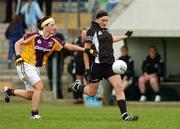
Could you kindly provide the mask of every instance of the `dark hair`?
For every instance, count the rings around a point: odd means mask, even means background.
[[[157,51],[157,50],[156,46],[152,45],[150,46],[149,46],[148,50],[151,49],[155,49],[156,53]]]
[[[96,16],[95,14],[96,19],[100,19],[99,18],[104,16],[108,16],[108,14],[106,10],[102,9],[98,9],[96,12]]]
[[[41,31],[43,28],[41,26],[42,23],[46,20],[52,17],[50,16],[47,16],[43,17],[43,18],[38,20],[37,28],[38,27]],[[47,23],[47,25],[48,25],[48,24]]]
[[[128,47],[127,46],[123,46],[122,45],[121,50],[124,49],[128,50]]]

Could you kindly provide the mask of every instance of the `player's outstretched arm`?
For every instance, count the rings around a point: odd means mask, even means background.
[[[115,36],[111,36],[113,37],[113,41],[114,43],[125,39],[131,37],[133,33],[133,31],[129,31],[131,30],[127,31],[124,35]]]
[[[65,49],[72,51],[84,52],[85,50],[86,49],[81,47],[68,43],[67,42],[64,46]]]
[[[95,50],[88,48],[84,48],[68,43],[67,42],[64,46],[64,48],[69,50],[72,51],[84,52],[94,56],[97,56],[98,54],[99,53]]]
[[[90,66],[89,55],[86,53],[85,52],[83,56],[85,68],[85,78],[88,82],[89,79],[90,73]],[[87,43],[85,43],[84,47],[90,49],[91,48],[91,44]]]

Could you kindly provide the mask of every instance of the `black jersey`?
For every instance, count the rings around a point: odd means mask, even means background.
[[[91,43],[99,53],[100,54],[96,57],[95,58],[93,62],[96,63],[100,64],[101,63],[112,64],[114,61],[114,52],[112,44],[113,43],[113,39],[111,34],[107,28],[101,28],[98,23],[94,22],[92,22],[92,24],[90,28],[91,29],[88,29],[86,37],[86,41],[84,42],[89,43]]]
[[[149,74],[154,74],[154,73],[159,77],[163,77],[164,73],[163,62],[159,54],[157,54],[156,58],[152,59],[148,56],[146,58],[143,62],[142,67],[143,74],[145,72]]]

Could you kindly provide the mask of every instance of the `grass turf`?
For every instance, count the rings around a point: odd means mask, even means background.
[[[85,108],[83,105],[79,106],[70,104],[58,103],[41,103],[41,110],[40,114],[42,115],[42,119],[38,120],[30,120],[30,102],[24,101],[20,102],[12,102],[7,104],[3,102],[0,102],[0,129],[180,129],[180,105],[172,105],[166,104],[168,105],[154,104],[132,104],[128,105],[128,109],[130,113],[139,115],[140,119],[136,122],[126,122],[121,120],[120,117],[118,108],[115,106],[109,107],[111,106],[105,106],[102,108]]]

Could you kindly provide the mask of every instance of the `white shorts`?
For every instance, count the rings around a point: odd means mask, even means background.
[[[38,67],[36,67],[25,62],[24,63],[24,67],[17,66],[17,72],[18,74],[20,79],[23,80],[26,87],[26,90],[30,91],[34,91],[33,85],[39,81],[41,80],[40,75],[40,68]]]

